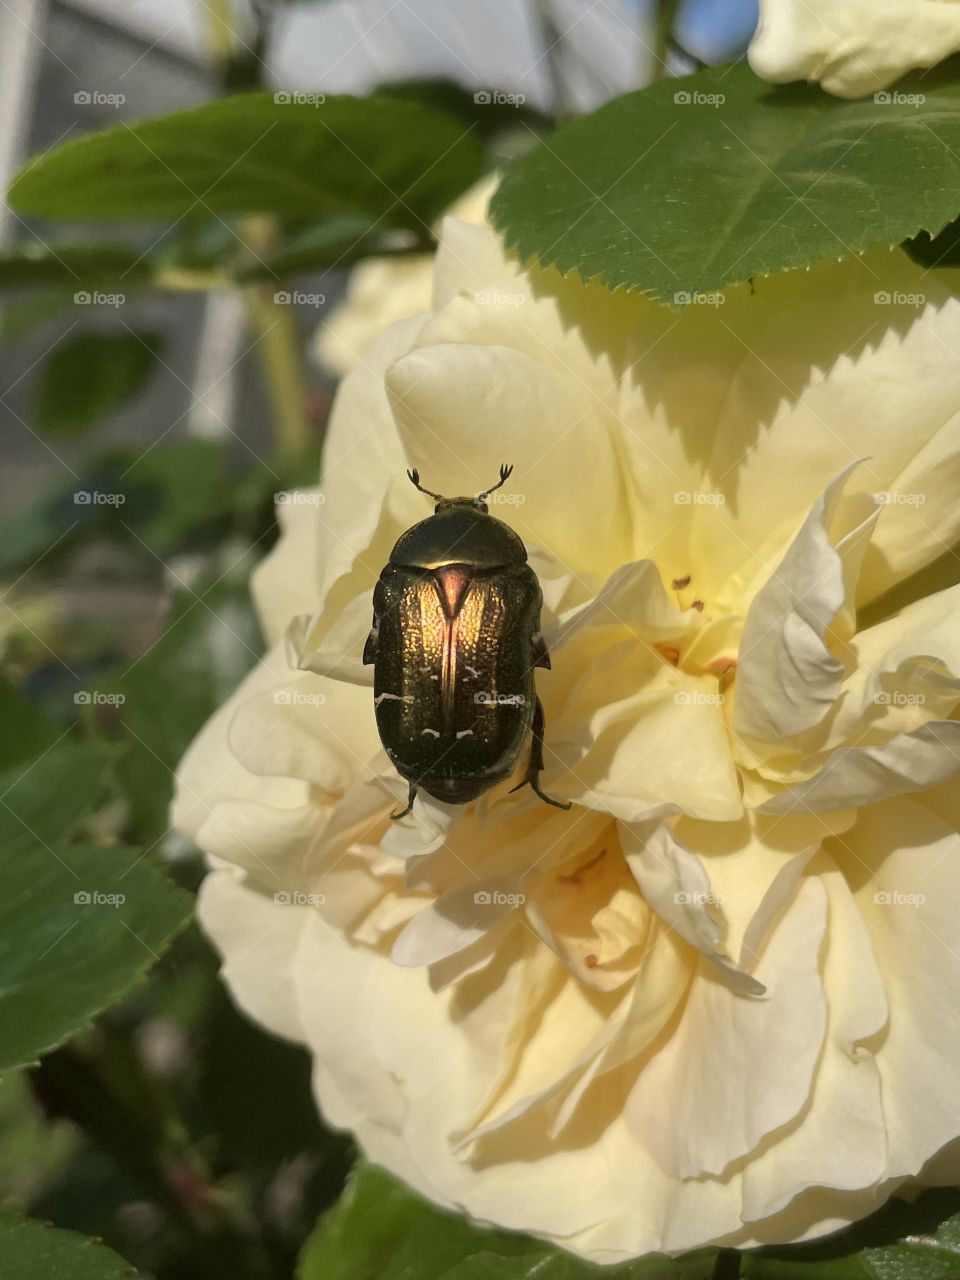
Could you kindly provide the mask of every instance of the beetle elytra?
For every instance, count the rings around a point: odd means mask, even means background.
[[[422,487],[416,469],[407,474],[417,489],[436,501],[434,514],[408,529],[397,542],[374,590],[372,627],[363,652],[363,663],[374,665],[374,699],[378,731],[389,758],[410,787],[407,808],[390,816],[398,819],[410,811],[419,787],[441,801],[466,804],[510,775],[528,732],[533,732],[528,767],[517,789],[528,784],[543,801],[562,809],[571,807],[546,795],[538,782],[543,766],[544,712],[534,684],[534,667],[550,668],[549,655],[540,630],[541,590],[519,534],[489,513],[487,497],[507,481],[513,467],[501,466],[499,483],[475,497],[446,498]]]

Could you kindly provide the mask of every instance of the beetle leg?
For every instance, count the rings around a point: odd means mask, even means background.
[[[411,781],[409,785],[408,802],[406,808],[399,812],[391,813],[391,820],[397,820],[406,816],[412,810],[413,804],[417,794],[417,784]]]
[[[533,667],[539,667],[547,669],[551,668],[549,652],[544,638],[542,632],[536,632],[532,637],[532,663]]]
[[[365,643],[362,658],[362,665],[370,665],[374,663],[376,659],[378,637],[379,633],[379,620],[375,613],[374,615],[372,626]]]
[[[530,758],[526,775],[520,783],[510,790],[516,791],[529,784],[534,792],[545,802],[560,809],[567,810],[571,809],[571,802],[560,802],[545,794],[539,785],[539,776],[544,767],[543,754],[543,745],[545,729],[545,717],[541,700],[536,695],[532,729],[532,740]]]

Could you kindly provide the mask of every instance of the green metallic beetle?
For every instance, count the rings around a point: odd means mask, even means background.
[[[543,766],[544,711],[534,685],[534,667],[550,668],[549,654],[539,629],[542,593],[521,538],[507,524],[489,515],[486,498],[505,483],[514,468],[502,465],[498,484],[474,497],[445,498],[422,487],[416,469],[406,473],[417,489],[436,501],[435,514],[408,529],[397,542],[373,592],[373,625],[363,651],[363,663],[374,665],[375,712],[379,734],[389,758],[410,787],[407,807],[392,818],[409,814],[419,787],[443,802],[467,803],[509,776],[529,730],[533,734],[528,770],[517,788],[529,784],[542,800],[561,809],[571,808],[545,795],[538,782]]]

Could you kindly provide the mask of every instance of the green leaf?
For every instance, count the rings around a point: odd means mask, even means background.
[[[37,757],[55,742],[58,735],[53,723],[7,680],[0,675],[0,770],[6,770],[20,763]]]
[[[238,95],[153,120],[118,127],[70,141],[31,160],[15,178],[8,197],[13,208],[23,215],[101,220],[178,218],[197,208],[221,214],[264,213],[292,216],[330,216],[340,213],[368,213],[393,225],[418,227],[429,222],[481,172],[481,145],[460,122],[418,105],[389,99],[328,96],[316,106],[267,93]]]
[[[228,445],[222,441],[192,438],[151,448],[111,449],[91,458],[74,477],[55,483],[48,492],[0,525],[0,575],[18,574],[36,562],[40,571],[53,570],[81,539],[107,538],[128,544],[155,573],[162,560],[179,551],[215,544],[231,531],[255,540],[263,535],[265,521],[273,521],[273,493],[290,486],[285,479],[278,479],[269,466],[238,475],[231,465]],[[94,494],[121,494],[123,503],[84,500]]]
[[[482,91],[466,88],[455,81],[444,78],[411,78],[380,83],[375,90],[377,95],[422,104],[459,119],[466,125],[475,125],[478,134],[487,141],[506,131],[526,127],[539,132],[546,132],[550,122],[547,116],[522,102],[516,102],[517,95],[499,91],[494,85]]]
[[[134,850],[113,846],[83,846],[66,839],[80,818],[92,808],[99,792],[102,758],[94,748],[67,746],[52,750],[33,765],[0,775],[0,1042],[0,1069],[26,1064],[63,1041],[124,994],[139,979],[190,913],[191,899],[171,885],[155,861]]]
[[[123,1280],[134,1275],[134,1269],[118,1255],[98,1242],[74,1233],[49,1227],[39,1222],[4,1213],[0,1215],[0,1280]]]
[[[5,1072],[0,1080],[0,1202],[8,1209],[26,1212],[32,1207],[38,1195],[60,1175],[66,1164],[74,1155],[77,1145],[77,1135],[67,1126],[53,1125],[36,1105],[27,1071]]]
[[[706,1280],[712,1274],[715,1252],[708,1249],[675,1261],[656,1255],[618,1266],[598,1267],[521,1235],[486,1229],[437,1209],[378,1167],[361,1163],[355,1169],[337,1206],[325,1217],[303,1248],[296,1280],[436,1280]]]
[[[740,1274],[743,1280],[958,1280],[960,1276],[960,1191],[949,1189],[930,1190],[911,1203],[894,1198],[876,1213],[844,1231],[808,1245],[761,1250],[742,1254]]]
[[[122,720],[128,748],[117,767],[117,779],[128,804],[138,839],[153,843],[169,829],[168,809],[172,796],[174,772],[186,748],[209,717],[218,709],[262,652],[262,641],[245,581],[199,582],[178,596],[165,632],[140,660],[133,664],[115,686],[123,696]]]
[[[0,288],[14,289],[47,286],[65,287],[81,292],[89,286],[113,283],[135,284],[151,279],[155,271],[153,264],[141,251],[122,246],[72,244],[43,244],[39,242],[27,242],[0,251]]]
[[[112,333],[89,332],[68,337],[57,346],[42,366],[37,385],[37,420],[41,428],[56,436],[75,436],[81,434],[102,418],[122,406],[144,387],[156,367],[160,340],[158,334],[138,334],[126,330]]]
[[[570,122],[509,169],[490,207],[493,221],[518,257],[615,288],[638,290],[674,305],[749,278],[859,253],[874,245],[894,246],[924,230],[935,236],[960,210],[960,90],[955,66],[946,64],[914,81],[903,81],[889,102],[838,100],[812,86],[770,87],[742,64],[660,81]]]

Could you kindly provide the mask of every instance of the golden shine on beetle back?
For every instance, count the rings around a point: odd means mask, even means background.
[[[521,539],[507,524],[489,515],[486,498],[506,481],[513,468],[501,467],[499,484],[475,497],[447,499],[421,487],[416,470],[407,473],[417,488],[436,500],[435,513],[400,536],[374,590],[373,626],[364,649],[363,662],[375,664],[374,697],[378,729],[387,755],[409,784],[408,806],[394,818],[409,812],[419,787],[444,802],[466,803],[511,775],[528,731],[532,732],[529,765],[520,787],[528,783],[545,802],[569,809],[542,792],[538,779],[543,767],[544,710],[534,687],[534,668],[551,666],[540,630],[541,591]]]

